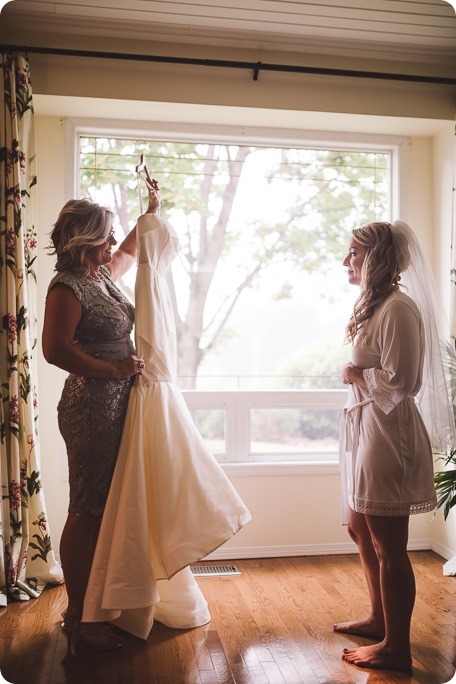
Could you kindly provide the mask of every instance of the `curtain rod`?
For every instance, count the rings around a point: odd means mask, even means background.
[[[390,80],[447,85],[456,85],[456,78],[428,76],[409,74],[402,74],[356,70],[352,70],[270,63],[208,59],[139,54],[108,52],[42,47],[32,47],[0,44],[1,51],[24,52],[42,54],[111,59],[202,66],[223,68],[246,69],[252,71],[253,80],[257,82],[260,71],[269,71],[350,77],[383,80]]]

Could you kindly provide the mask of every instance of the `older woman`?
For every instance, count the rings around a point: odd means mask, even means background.
[[[58,409],[59,427],[66,444],[69,463],[70,500],[67,520],[61,537],[60,552],[68,597],[68,606],[62,626],[70,633],[78,635],[95,650],[108,650],[122,646],[123,640],[104,624],[81,623],[83,603],[100,525],[116,461],[132,380],[144,367],[144,361],[135,354],[131,339],[134,316],[133,307],[114,284],[136,261],[136,228],[131,231],[115,252],[111,251],[116,244],[112,228],[112,212],[86,199],[69,201],[63,207],[51,233],[51,237],[57,259],[56,268],[57,274],[50,283],[46,302],[42,344],[46,360],[68,372]],[[160,204],[155,191],[150,190],[148,213],[154,213]]]
[[[420,390],[434,386],[439,365],[429,357],[438,349],[438,339],[430,333],[436,329],[430,298],[423,295],[428,285],[423,256],[413,232],[406,224],[398,221],[394,223],[372,223],[353,231],[344,265],[348,268],[348,283],[360,286],[361,290],[347,327],[347,338],[353,344],[352,361],[343,368],[343,382],[349,385],[349,398],[342,425],[341,472],[344,510],[348,513],[348,532],[358,547],[371,599],[371,612],[368,618],[334,625],[334,631],[364,636],[376,640],[375,644],[344,650],[343,659],[360,666],[411,671],[410,625],[415,596],[414,574],[407,554],[409,515],[434,510],[436,502],[433,480],[433,459],[428,427],[433,422],[425,423],[416,403],[426,404]],[[432,393],[440,396],[440,437],[442,427],[451,430],[452,416],[443,378],[439,391]]]

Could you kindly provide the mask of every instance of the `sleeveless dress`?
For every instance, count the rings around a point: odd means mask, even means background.
[[[135,330],[137,351],[145,360],[144,374],[135,379],[130,397],[118,459],[101,527],[84,604],[83,621],[110,621],[137,636],[147,638],[154,619],[174,628],[188,628],[205,624],[210,618],[207,604],[189,567],[231,538],[251,517],[236,491],[197,430],[176,381],[176,333],[173,313],[165,275],[177,253],[179,241],[170,225],[156,214],[145,214],[138,219],[138,265],[135,300]]]
[[[384,516],[403,516],[432,511],[436,504],[433,476],[433,458],[429,436],[415,400],[422,384],[424,337],[422,318],[413,300],[399,290],[386,299],[363,326],[362,331],[357,335],[352,352],[352,363],[362,369],[367,390],[355,384],[348,385],[348,402],[343,413],[341,428],[340,459],[342,494],[342,523],[348,523],[348,508],[364,514]]]
[[[131,379],[111,379],[91,378],[70,374],[66,379],[58,408],[58,418],[59,428],[65,442],[68,456],[70,496],[69,513],[102,515],[110,487],[118,452],[131,386]],[[48,291],[60,283],[70,288],[82,306],[82,315],[76,329],[74,343],[89,355],[113,361],[118,360],[134,352],[131,336],[134,320],[134,308],[114,284],[107,269],[103,267],[99,271],[109,293],[109,297],[90,279],[71,272],[59,272],[50,283]]]

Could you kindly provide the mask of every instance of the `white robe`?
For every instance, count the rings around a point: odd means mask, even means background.
[[[385,516],[401,516],[434,510],[436,500],[433,479],[433,458],[429,437],[415,401],[422,383],[424,334],[421,316],[414,302],[404,293],[396,292],[378,307],[356,338],[352,353],[352,363],[362,369],[368,391],[355,384],[349,385],[348,402],[342,417],[340,455],[342,491],[342,520],[345,525],[348,519],[348,507],[360,513]]]
[[[104,514],[84,604],[83,621],[109,621],[142,638],[147,638],[155,618],[170,627],[189,628],[205,624],[210,618],[207,604],[188,565],[204,557],[232,537],[251,517],[239,496],[199,434],[176,382],[176,336],[174,319],[165,275],[178,250],[178,238],[167,222],[155,214],[145,214],[138,219],[138,268],[136,282],[135,327],[137,353],[145,359],[145,372],[135,380],[131,393],[117,462]]]

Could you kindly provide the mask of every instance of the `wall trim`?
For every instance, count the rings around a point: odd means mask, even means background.
[[[320,544],[288,545],[263,546],[247,547],[221,547],[210,554],[203,560],[230,560],[256,558],[264,558],[327,555],[358,554],[357,547],[352,541],[340,543]],[[437,545],[428,538],[411,540],[408,545],[408,551],[432,550],[446,558],[449,558],[455,554],[449,550],[433,548]],[[443,550],[448,552],[448,556],[444,556]]]
[[[78,142],[76,127],[72,120],[66,116],[61,119],[64,127],[64,145],[65,167],[65,171],[63,175],[63,182],[64,202],[76,197],[76,190],[79,186],[79,165]]]
[[[456,550],[453,550],[436,541],[431,540],[431,550],[441,556],[446,560],[448,560],[456,555]]]
[[[230,463],[223,462],[219,462],[226,475],[230,478],[233,477],[258,477],[299,476],[322,475],[339,475],[340,469],[338,463],[330,461],[326,463],[322,462],[288,461],[278,461],[274,463],[261,462],[239,463],[234,462]]]

